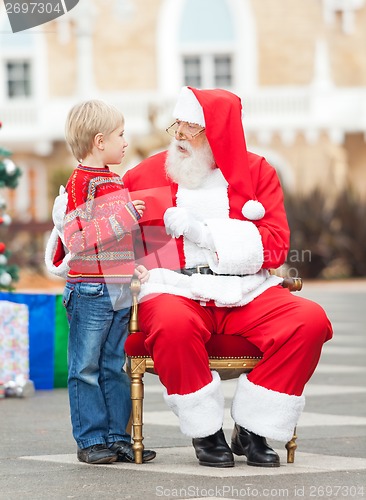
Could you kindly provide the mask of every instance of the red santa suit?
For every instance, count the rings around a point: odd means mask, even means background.
[[[123,180],[133,199],[145,199],[147,208],[140,222],[141,234],[135,239],[135,255],[150,271],[150,280],[141,287],[139,315],[140,326],[147,336],[146,345],[154,360],[156,370],[166,389],[165,400],[179,418],[182,432],[191,437],[204,437],[215,433],[222,426],[224,405],[218,373],[210,371],[205,344],[213,333],[245,336],[263,352],[263,358],[249,375],[240,376],[232,405],[232,415],[236,423],[259,435],[285,441],[290,439],[304,405],[303,388],[317,365],[323,343],[331,337],[331,326],[323,310],[317,304],[291,294],[280,286],[281,279],[269,273],[268,268],[276,268],[284,263],[289,247],[289,230],[283,203],[283,195],[275,170],[260,156],[247,152],[241,118],[241,103],[238,96],[223,90],[200,90],[184,88],[174,111],[174,118],[203,125],[217,166],[198,188],[190,189],[177,185],[165,174],[166,151],[151,157],[126,173]],[[168,235],[164,223],[164,215],[169,207],[184,209],[203,223],[214,247],[197,244],[183,236],[175,239]],[[189,275],[176,272],[183,269],[199,270]]]

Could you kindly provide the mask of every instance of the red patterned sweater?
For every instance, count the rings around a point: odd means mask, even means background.
[[[129,282],[134,271],[135,266],[131,230],[140,217],[129,197],[128,191],[124,187],[121,177],[110,171],[108,167],[102,169],[79,165],[74,171],[67,182],[68,204],[65,218],[64,233],[65,244],[72,256],[68,264],[70,268],[66,279],[71,282],[88,282],[125,283]]]

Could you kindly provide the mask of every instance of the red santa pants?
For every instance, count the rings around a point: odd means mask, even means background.
[[[197,391],[212,381],[205,344],[213,332],[228,335],[242,335],[259,348],[263,353],[263,358],[249,374],[248,379],[254,384],[286,394],[300,396],[306,383],[314,371],[319,360],[323,343],[332,337],[332,327],[324,311],[318,304],[293,294],[279,285],[269,289],[245,306],[231,308],[203,306],[198,302],[184,297],[167,294],[162,294],[146,300],[139,307],[139,320],[141,330],[147,334],[146,346],[154,360],[155,368],[168,394],[187,394]]]

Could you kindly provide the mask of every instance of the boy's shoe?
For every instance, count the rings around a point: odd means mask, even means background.
[[[118,454],[118,462],[125,462],[134,463],[135,459],[133,450],[132,449],[132,444],[124,441],[117,441],[111,445],[109,449]],[[143,454],[143,463],[153,460],[156,456],[156,452],[152,450],[148,450],[144,449]]]
[[[77,457],[79,461],[84,462],[90,464],[107,464],[111,463],[116,462],[118,457],[117,454],[112,451],[104,444],[97,444],[83,449],[77,448]]]

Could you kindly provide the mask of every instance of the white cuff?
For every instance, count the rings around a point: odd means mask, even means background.
[[[233,219],[206,219],[205,222],[212,236],[216,252],[206,252],[206,256],[210,267],[213,271],[219,274],[240,275],[255,274],[261,269],[264,260],[262,240],[259,232],[256,226],[252,222]]]
[[[68,263],[71,257],[71,253],[66,253],[67,251],[64,246],[65,251],[65,255],[62,261],[58,267],[54,263],[54,259],[58,244],[59,236],[57,228],[54,226],[46,246],[45,253],[45,264],[48,271],[57,276],[64,278],[66,278],[68,273],[69,269]]]
[[[293,431],[297,423],[305,404],[305,396],[300,396],[290,395],[267,389],[261,386],[254,384],[248,380],[246,375],[242,374],[239,378],[236,391],[232,402],[231,415],[235,422],[246,429],[260,436],[285,442],[289,441],[293,435]]]
[[[167,404],[178,417],[182,433],[193,438],[199,438],[209,436],[218,431],[223,426],[224,412],[224,397],[221,389],[219,373],[212,371],[213,379],[210,383],[193,393],[183,395],[175,394],[168,395],[166,389],[164,392],[164,398]]]
[[[209,228],[205,225],[203,225],[200,242],[198,244],[199,247],[209,250],[216,253],[216,249],[213,237]]]

